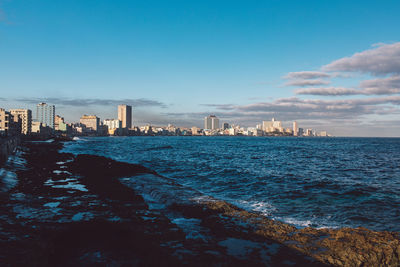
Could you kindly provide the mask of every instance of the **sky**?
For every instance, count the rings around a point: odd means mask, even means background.
[[[132,104],[134,125],[164,125],[171,123],[181,127],[202,126],[204,117],[214,113],[223,122],[245,126],[253,126],[274,117],[289,128],[295,119],[300,127],[326,131],[336,136],[400,136],[400,1],[233,1],[173,1],[72,0],[68,1],[52,0],[0,0],[0,108],[30,108],[35,113],[36,103],[45,102],[56,105],[56,112],[70,122],[78,121],[82,114],[94,114],[103,119],[117,117],[117,104]]]

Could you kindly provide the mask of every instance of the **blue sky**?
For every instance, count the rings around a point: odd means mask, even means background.
[[[165,124],[169,122],[184,126],[200,125],[205,114],[214,113],[226,121],[248,126],[276,117],[288,126],[294,118],[305,128],[327,129],[335,135],[388,136],[400,136],[399,87],[398,76],[400,72],[396,64],[383,71],[366,69],[359,65],[352,68],[329,64],[346,57],[356,61],[355,53],[367,53],[360,60],[367,65],[381,59],[380,53],[389,54],[394,61],[400,56],[399,40],[400,32],[400,2],[396,1],[39,1],[0,0],[0,105],[6,108],[21,107],[34,108],[36,102],[42,100],[56,104],[57,112],[69,121],[77,121],[83,113],[98,114],[102,119],[116,117],[115,103],[126,102],[134,104],[134,124]],[[377,79],[380,87],[389,77],[394,79],[390,92],[384,88],[370,89],[371,80]],[[328,73],[329,77],[305,77],[300,75],[305,71]],[[330,112],[320,106],[332,105],[348,112]],[[293,72],[301,73],[293,78],[284,78]],[[312,86],[304,86],[310,79],[314,81]],[[374,104],[358,104],[367,99]],[[287,86],[292,82],[303,85]],[[356,90],[370,90],[360,94]],[[294,112],[293,107],[301,107]],[[339,101],[351,101],[344,104]]]

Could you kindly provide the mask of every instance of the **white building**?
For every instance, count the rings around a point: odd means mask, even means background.
[[[122,121],[117,119],[107,119],[103,120],[103,125],[105,125],[109,128],[107,129],[118,129],[122,128]]]
[[[276,121],[273,117],[271,121],[263,121],[262,126],[263,131],[268,132],[274,132],[276,131],[283,132],[283,129],[281,121]]]
[[[294,136],[298,136],[298,130],[299,132],[298,128],[298,125],[296,121],[294,121],[293,124],[293,134]]]

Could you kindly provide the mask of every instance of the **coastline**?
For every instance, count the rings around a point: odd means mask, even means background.
[[[300,265],[321,266],[329,265],[344,266],[359,266],[363,265],[396,266],[400,265],[400,234],[393,232],[377,232],[362,228],[322,229],[308,228],[298,229],[290,225],[269,219],[256,213],[248,212],[223,201],[208,199],[186,204],[172,204],[169,209],[183,219],[197,223],[203,235],[197,238],[189,238],[185,230],[158,210],[151,209],[139,192],[123,185],[118,178],[140,179],[140,175],[159,175],[153,171],[139,165],[118,162],[104,157],[59,153],[63,143],[24,143],[21,147],[21,157],[26,160],[26,166],[16,169],[18,184],[0,195],[2,201],[0,223],[0,260],[11,266],[25,264],[46,266],[55,265],[113,264],[117,266],[125,264],[142,265],[227,265]],[[238,247],[249,252],[243,256]]]

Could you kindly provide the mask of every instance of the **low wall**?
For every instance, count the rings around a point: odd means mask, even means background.
[[[0,166],[4,164],[4,163],[7,159],[9,155],[13,153],[18,145],[20,144],[20,137],[14,136],[12,137],[1,137],[0,140]]]

